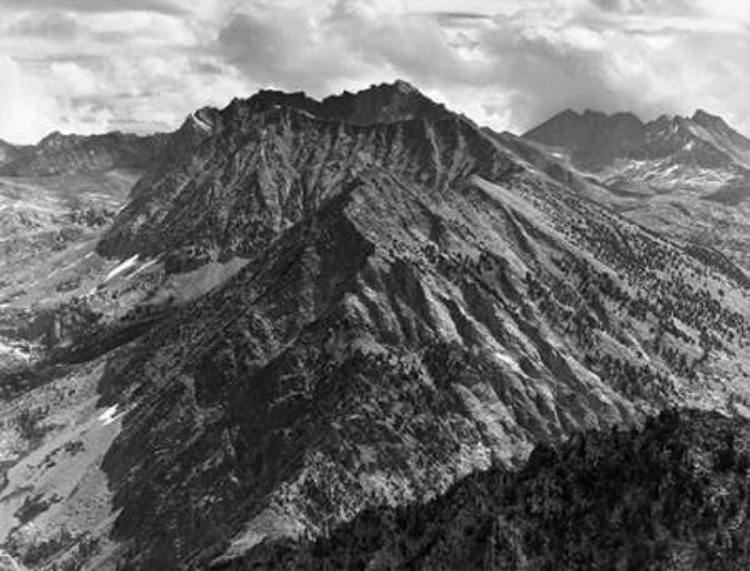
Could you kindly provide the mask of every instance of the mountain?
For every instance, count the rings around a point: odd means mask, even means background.
[[[402,80],[398,80],[391,84],[386,83],[372,86],[355,94],[350,92],[329,96],[319,102],[300,92],[289,94],[277,91],[262,91],[252,97],[251,106],[266,108],[276,105],[291,105],[320,117],[342,120],[351,124],[363,126],[381,123],[390,123],[419,118],[432,121],[449,118],[453,115],[444,105],[436,103],[425,96],[410,84]]]
[[[664,115],[653,121],[645,123],[632,113],[616,113],[612,115],[587,110],[581,114],[568,110],[559,114],[525,134],[524,138],[550,146],[561,147],[569,151],[573,164],[587,170],[597,171],[613,166],[618,159],[629,160],[664,160],[673,165],[713,168],[732,165],[746,167],[750,164],[750,141],[727,125],[725,121],[700,109],[690,118]]]
[[[5,352],[20,355],[1,377],[0,547],[31,568],[166,569],[240,565],[272,543],[322,535],[370,507],[428,501],[476,470],[519,468],[537,443],[557,443],[581,431],[637,426],[667,407],[686,406],[749,415],[750,286],[732,261],[693,250],[637,224],[595,201],[597,187],[524,139],[494,136],[400,82],[317,102],[303,95],[263,92],[220,109],[200,109],[165,141],[162,151],[96,242],[69,252],[54,270],[33,276],[28,289],[51,292],[41,308],[22,297],[10,299],[0,313]]]
[[[141,136],[116,132],[99,135],[82,136],[78,135],[64,135],[56,131],[44,138],[36,146],[18,147],[8,145],[0,150],[3,157],[0,161],[0,176],[34,177],[84,173],[89,172],[102,172],[114,169],[142,169],[148,167],[160,150],[166,137],[162,135]]]
[[[599,188],[599,201],[622,212],[630,219],[695,247],[720,251],[750,271],[750,141],[717,116],[698,109],[692,117],[664,116],[646,123],[630,113],[607,114],[591,111],[577,113],[569,110],[557,115],[524,135],[524,141],[541,146],[543,152],[552,156],[565,168]]]
[[[17,146],[0,139],[0,166],[1,166],[13,161],[23,150]]]
[[[287,544],[268,549],[243,565],[225,568],[318,570],[347,569],[431,570],[614,569],[707,569],[742,570],[750,565],[748,537],[747,491],[750,480],[750,428],[746,420],[732,420],[716,414],[688,411],[667,413],[648,421],[643,431],[580,434],[559,448],[540,446],[532,454],[528,464],[517,473],[496,469],[467,477],[431,503],[395,508],[382,507],[365,511],[324,539],[310,545]]]
[[[303,94],[262,91],[247,100],[234,100],[225,110],[205,109],[191,116],[168,145],[176,145],[180,152],[165,154],[178,157],[142,179],[133,191],[134,197],[99,247],[105,257],[161,253],[167,250],[176,255],[211,259],[248,254],[252,248],[263,244],[285,226],[292,224],[317,208],[329,195],[338,194],[348,181],[372,161],[363,155],[373,151],[387,160],[388,153],[402,153],[405,164],[397,168],[424,171],[420,176],[436,179],[441,165],[431,165],[428,146],[441,137],[466,137],[468,145],[484,146],[491,163],[498,160],[492,145],[468,120],[449,113],[444,107],[430,101],[402,80],[391,85],[377,85],[355,95],[347,93],[318,102]],[[420,146],[400,149],[411,137],[419,140]],[[495,164],[487,164],[488,169],[502,168]],[[247,186],[258,190],[247,194]],[[442,130],[431,127],[437,121]],[[320,137],[317,146],[311,137]]]
[[[589,110],[582,114],[570,110],[566,110],[526,133],[524,138],[550,146],[561,147],[570,150],[572,159],[576,165],[595,169],[611,165],[618,158],[640,154],[645,146],[647,127],[638,117],[631,113],[617,113],[611,116]]]
[[[167,137],[163,135],[141,136],[118,133],[86,136],[52,133],[35,146],[15,146],[0,142],[0,271],[4,277],[0,280],[0,308],[34,308],[33,313],[83,294],[92,287],[84,275],[91,273],[88,264],[99,236],[125,202],[135,182],[161,155]]]

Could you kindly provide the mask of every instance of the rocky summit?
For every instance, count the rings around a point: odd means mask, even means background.
[[[287,561],[338,568],[493,568],[546,569],[561,556],[599,562],[608,540],[620,547],[605,557],[648,563],[659,557],[727,557],[737,533],[723,518],[711,528],[723,538],[677,545],[678,524],[642,532],[660,537],[630,559],[616,534],[587,547],[586,540],[612,512],[583,513],[631,458],[649,453],[618,481],[618,517],[627,518],[671,482],[667,474],[687,472],[693,435],[683,455],[671,452],[673,432],[704,424],[727,439],[720,414],[740,418],[750,416],[750,282],[732,255],[632,220],[600,179],[539,141],[490,131],[432,101],[403,81],[316,101],[302,93],[262,92],[219,109],[199,109],[154,148],[131,190],[113,184],[106,213],[99,193],[88,210],[72,213],[64,177],[3,177],[19,204],[5,230],[22,251],[2,288],[0,398],[0,548],[29,569],[142,569],[283,568]],[[708,509],[707,493],[741,495],[744,432],[739,431],[732,466],[696,491],[695,506]],[[92,179],[122,182],[125,165],[104,162],[71,174],[84,197]],[[550,520],[536,503],[562,519],[570,506],[580,516],[558,541],[544,536]],[[660,490],[640,487],[645,468],[653,465],[665,474]],[[391,519],[419,527],[402,551]],[[649,419],[666,409],[713,410],[664,417],[655,425]],[[718,516],[744,522],[729,500]],[[586,496],[584,477],[605,483]],[[678,490],[669,488],[660,497],[672,502]],[[708,459],[699,442],[696,463]],[[371,525],[373,543],[359,535]],[[630,131],[631,117],[614,131]],[[740,144],[726,132],[725,145]]]

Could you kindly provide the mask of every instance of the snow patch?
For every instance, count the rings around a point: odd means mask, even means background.
[[[109,407],[105,410],[99,415],[98,419],[102,424],[103,426],[107,426],[117,420],[117,405]]]
[[[507,365],[516,373],[521,373],[523,372],[518,362],[510,356],[499,351],[495,351],[494,355],[498,360]]]
[[[30,355],[28,354],[18,347],[13,346],[0,341],[0,358],[4,355],[20,360],[27,361],[30,359]]]
[[[152,259],[144,264],[138,268],[132,273],[130,277],[132,278],[138,275],[147,269],[153,266],[157,263],[157,259]]]
[[[195,125],[200,129],[205,132],[212,132],[212,126],[196,112],[192,114],[192,119]]]
[[[136,264],[139,256],[137,254],[121,263],[110,271],[106,276],[104,280],[105,283],[120,275]]]

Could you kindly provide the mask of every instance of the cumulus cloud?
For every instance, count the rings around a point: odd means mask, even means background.
[[[278,0],[271,2],[248,0],[124,0],[118,3],[95,0],[9,0],[0,4],[0,52],[20,83],[0,88],[0,96],[23,110],[32,105],[41,111],[19,123],[17,114],[0,116],[0,136],[30,139],[53,127],[151,130],[174,128],[193,108],[207,104],[222,105],[234,96],[246,96],[259,87],[305,90],[317,96],[399,78],[409,80],[430,95],[494,128],[523,131],[566,107],[633,111],[647,118],[663,113],[691,113],[697,106],[716,111],[750,134],[750,105],[744,96],[750,86],[743,64],[750,56],[750,7],[734,0],[481,0]]]
[[[28,73],[13,59],[0,56],[0,74],[3,78],[0,88],[0,130],[3,138],[18,143],[34,143],[42,136],[54,130],[64,130],[84,133],[97,132],[106,128],[111,113],[105,108],[96,109],[89,105],[74,106],[71,101],[52,92],[49,84]],[[57,72],[65,75],[70,73],[70,69],[58,68]]]
[[[494,2],[473,2],[467,12],[466,3],[413,1],[376,3],[359,0],[335,0],[321,10],[302,10],[281,19],[278,12],[235,11],[217,37],[220,51],[255,82],[322,93],[343,86],[402,76],[447,101],[451,106],[495,127],[523,131],[565,107],[609,110],[632,110],[648,118],[663,113],[688,113],[697,107],[710,107],[725,114],[750,131],[750,107],[731,94],[744,92],[750,83],[735,65],[750,55],[750,49],[735,3],[723,6],[692,0],[534,0],[502,3],[502,12]]]

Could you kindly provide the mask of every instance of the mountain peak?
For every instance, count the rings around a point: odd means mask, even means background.
[[[708,122],[725,122],[720,116],[712,114],[700,108],[696,110],[691,118],[695,122],[699,123]]]
[[[424,96],[417,88],[407,81],[401,79],[397,79],[390,83],[386,82],[380,83],[382,84],[373,85],[368,89],[363,90],[357,93],[362,93],[371,90],[394,91],[406,95],[417,95]]]
[[[58,130],[55,130],[44,137],[39,141],[38,146],[41,147],[55,147],[59,146],[65,142],[71,136],[64,134]]]
[[[434,102],[411,84],[399,78],[392,83],[382,83],[354,93],[345,92],[341,94],[328,97],[322,101],[322,105],[335,115],[340,115],[343,111],[343,118],[348,122],[362,125],[378,123],[390,123],[411,119],[422,118],[433,122],[453,115],[444,105]]]
[[[523,137],[546,145],[569,148],[577,162],[592,167],[610,162],[619,152],[620,146],[624,145],[630,148],[636,145],[643,137],[644,123],[633,113],[620,112],[612,114],[586,109],[582,114],[568,108],[527,133]]]
[[[567,149],[575,163],[582,168],[597,171],[612,165],[618,158],[660,159],[670,156],[679,157],[679,162],[712,166],[736,160],[746,165],[750,151],[750,141],[733,129],[720,117],[699,109],[690,117],[673,114],[663,114],[655,119],[645,123],[632,112],[620,112],[611,114],[589,109],[580,114],[569,109],[558,114],[527,133],[523,137],[543,144]]]
[[[374,84],[369,87],[353,93],[348,91],[319,100],[312,98],[303,91],[289,92],[270,89],[262,89],[248,99],[234,99],[224,112],[235,113],[249,105],[253,110],[265,110],[275,106],[288,107],[307,112],[322,118],[342,121],[361,126],[382,123],[392,123],[421,118],[431,122],[456,116],[442,104],[433,101],[408,82],[399,79],[391,83]],[[207,111],[203,110],[203,115],[208,115]]]
[[[406,81],[401,79],[397,79],[392,85],[396,89],[405,93],[419,93],[419,90],[413,86],[413,85]]]
[[[704,128],[715,133],[721,133],[735,139],[740,138],[746,140],[745,137],[732,128],[721,116],[710,113],[702,109],[697,109],[692,116],[690,120],[694,123],[699,125]]]

